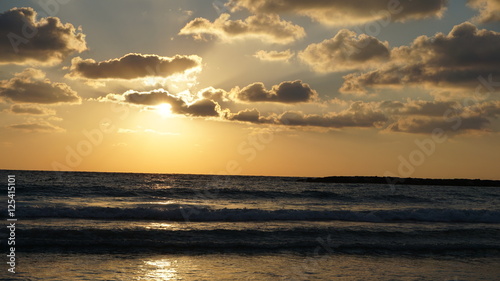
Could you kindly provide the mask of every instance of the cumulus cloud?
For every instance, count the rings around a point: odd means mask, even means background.
[[[290,103],[294,103],[311,102],[316,100],[318,96],[317,92],[315,90],[311,89],[309,85],[298,80],[294,81],[289,81],[283,82],[278,85],[274,85],[271,90],[267,90],[264,84],[260,82],[253,83],[241,89],[237,88],[232,90],[232,94],[238,100],[246,102],[267,102]]]
[[[54,115],[56,111],[47,108],[41,107],[37,105],[17,104],[13,104],[8,111],[9,112],[15,114],[19,114],[38,115]]]
[[[258,124],[271,124],[292,127],[330,128],[337,129],[353,127],[362,128],[375,128],[390,132],[422,134],[430,134],[437,130],[451,134],[460,134],[472,132],[485,132],[491,130],[489,126],[492,120],[500,117],[500,101],[491,101],[465,106],[457,102],[410,100],[404,102],[394,101],[372,102],[363,102],[359,101],[353,102],[345,109],[340,111],[321,114],[308,114],[298,111],[286,111],[280,114],[274,113],[264,116],[256,109],[247,109],[234,113],[225,112],[225,120]]]
[[[299,1],[295,0],[232,0],[227,4],[233,11],[244,8],[256,14],[267,13],[279,14],[282,13],[291,13],[306,16],[325,24],[334,25],[360,24],[378,20],[385,20],[388,13],[393,20],[400,22],[413,19],[422,19],[432,17],[441,17],[446,9],[447,4],[447,0],[421,0],[417,1],[407,0],[390,1],[384,0],[357,1],[334,0],[330,1],[320,0]]]
[[[248,109],[242,110],[234,114],[230,113],[225,116],[227,120],[234,121],[245,122],[262,124],[271,123],[275,123],[273,117],[267,117],[261,116],[260,112],[256,109],[255,108],[253,109]]]
[[[366,87],[389,87],[406,85],[456,89],[472,89],[478,86],[478,77],[498,77],[500,73],[500,51],[500,33],[484,29],[480,30],[468,21],[454,27],[449,34],[437,33],[434,37],[421,36],[415,39],[411,45],[394,48],[391,52],[391,60],[378,69],[364,73],[354,73],[344,76],[345,81],[340,92],[353,93],[366,93]]]
[[[45,78],[45,74],[43,71],[31,68],[29,68],[17,74],[9,80],[4,80],[0,81],[0,96],[12,102],[27,103],[53,104],[60,103],[81,103],[81,98],[67,84],[63,83],[52,82],[48,79]]]
[[[496,118],[500,117],[500,101],[488,101],[471,106],[468,111],[465,111],[465,113],[470,115],[479,114],[479,115],[491,118]]]
[[[263,117],[257,109],[249,109],[240,111],[235,114],[230,114],[225,117],[229,120],[261,124],[273,124],[290,126],[305,127],[341,128],[348,127],[380,127],[389,119],[379,110],[368,103],[358,102],[353,102],[349,108],[340,112],[332,112],[320,115],[318,114],[306,114],[296,111],[287,111],[279,115],[273,114]]]
[[[288,61],[294,56],[294,52],[292,52],[288,49],[289,50],[281,51],[269,51],[261,50],[255,53],[254,56],[255,57],[263,61]]]
[[[468,0],[467,3],[469,6],[479,11],[479,15],[474,18],[474,20],[480,23],[485,23],[496,22],[500,21],[500,0]]]
[[[408,115],[431,116],[443,116],[446,112],[460,108],[460,104],[458,102],[448,101],[432,101],[414,100],[410,100],[405,103],[397,101],[385,101],[380,103],[379,108],[392,115]]]
[[[182,73],[191,69],[198,68],[201,66],[201,58],[195,55],[187,56],[177,55],[173,57],[164,57],[156,55],[150,55],[131,53],[120,58],[97,62],[91,59],[84,60],[78,57],[72,59],[72,63],[68,77],[73,78],[100,79],[132,79],[146,77],[167,77],[178,73]]]
[[[200,91],[198,93],[199,98],[206,99],[210,99],[219,102],[230,102],[230,100],[226,91],[222,89],[217,89],[212,87],[208,87],[208,88],[203,89]]]
[[[353,102],[348,109],[337,113],[334,112],[321,115],[315,114],[306,115],[300,112],[286,112],[278,117],[278,123],[291,126],[311,126],[333,128],[356,127],[381,127],[388,119],[384,113],[377,109],[372,107],[369,103],[359,102]]]
[[[390,53],[389,46],[387,41],[383,42],[374,37],[364,34],[358,35],[354,32],[346,29],[342,29],[332,38],[319,43],[310,45],[298,55],[300,59],[311,66],[316,72],[334,72],[358,69],[369,68],[389,59]]]
[[[26,132],[38,132],[47,133],[62,132],[66,131],[62,128],[54,125],[47,122],[41,121],[43,122],[32,122],[17,124],[7,126],[7,128],[18,130]]]
[[[231,41],[235,39],[248,38],[258,38],[266,42],[285,44],[293,42],[305,36],[305,32],[303,28],[288,21],[281,20],[278,15],[268,14],[250,16],[244,20],[230,20],[230,14],[222,14],[219,18],[212,22],[204,18],[197,18],[186,24],[179,33],[181,35],[191,35],[197,39],[203,39],[205,35],[213,36],[221,39],[225,41]]]
[[[411,116],[413,117],[402,118],[389,126],[387,130],[394,132],[414,133],[421,134],[429,134],[438,130],[442,132],[457,133],[461,133],[469,131],[487,131],[490,120],[482,116],[465,116],[467,117],[456,116],[452,118],[436,117],[438,118],[420,117]]]
[[[471,132],[483,132],[492,130],[489,127],[492,120],[500,117],[500,101],[493,101],[479,102],[466,106],[457,102],[447,101],[410,101],[403,103],[392,101],[389,101],[380,103],[380,108],[384,110],[387,114],[394,115],[393,122],[387,127],[387,131],[398,132],[428,134],[437,130],[453,134],[457,134]]]
[[[37,13],[31,8],[27,7],[25,8],[14,8],[0,14],[0,50],[0,64],[46,64],[51,65],[60,62],[74,52],[82,52],[87,50],[84,34],[76,30],[72,24],[69,23],[63,24],[58,17],[50,17],[37,19]]]
[[[122,95],[110,94],[103,98],[100,98],[99,101],[104,101],[119,102],[137,105],[153,106],[163,104],[170,104],[172,113],[197,117],[219,117],[220,107],[215,101],[207,99],[198,99],[193,102],[187,102],[181,97],[173,95],[164,90],[153,90],[155,91],[145,92],[128,91]]]

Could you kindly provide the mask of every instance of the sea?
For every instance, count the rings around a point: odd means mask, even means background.
[[[410,185],[314,183],[295,177],[228,176],[212,175],[70,172],[0,170],[0,179],[3,192],[0,206],[4,226],[0,234],[2,250],[0,280],[500,280],[500,187],[477,187]],[[8,178],[15,179],[15,214],[8,213]],[[12,253],[8,242],[15,240],[14,259],[15,273],[9,272]],[[15,231],[8,227],[15,218]]]

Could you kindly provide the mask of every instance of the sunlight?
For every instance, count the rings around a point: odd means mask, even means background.
[[[145,85],[148,86],[165,85],[167,82],[167,78],[159,77],[144,77],[146,78],[142,78],[138,79]]]
[[[166,259],[160,259],[157,260],[144,261],[144,268],[142,269],[146,271],[145,277],[150,280],[173,280],[178,278],[175,268],[176,261],[172,262]]]
[[[173,116],[172,109],[171,111],[172,107],[171,105],[167,103],[163,103],[155,107],[156,108],[156,112],[163,117],[169,117]]]

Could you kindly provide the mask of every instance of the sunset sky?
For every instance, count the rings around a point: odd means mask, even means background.
[[[373,0],[367,1],[223,0],[118,0],[96,1],[63,0],[41,1],[0,1],[0,169],[13,169],[299,176],[345,175],[499,179],[500,135],[500,0]]]

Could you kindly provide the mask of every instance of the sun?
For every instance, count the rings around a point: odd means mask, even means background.
[[[172,116],[172,110],[171,112],[172,107],[171,105],[167,103],[165,103],[155,106],[156,112],[163,117],[168,117]]]

